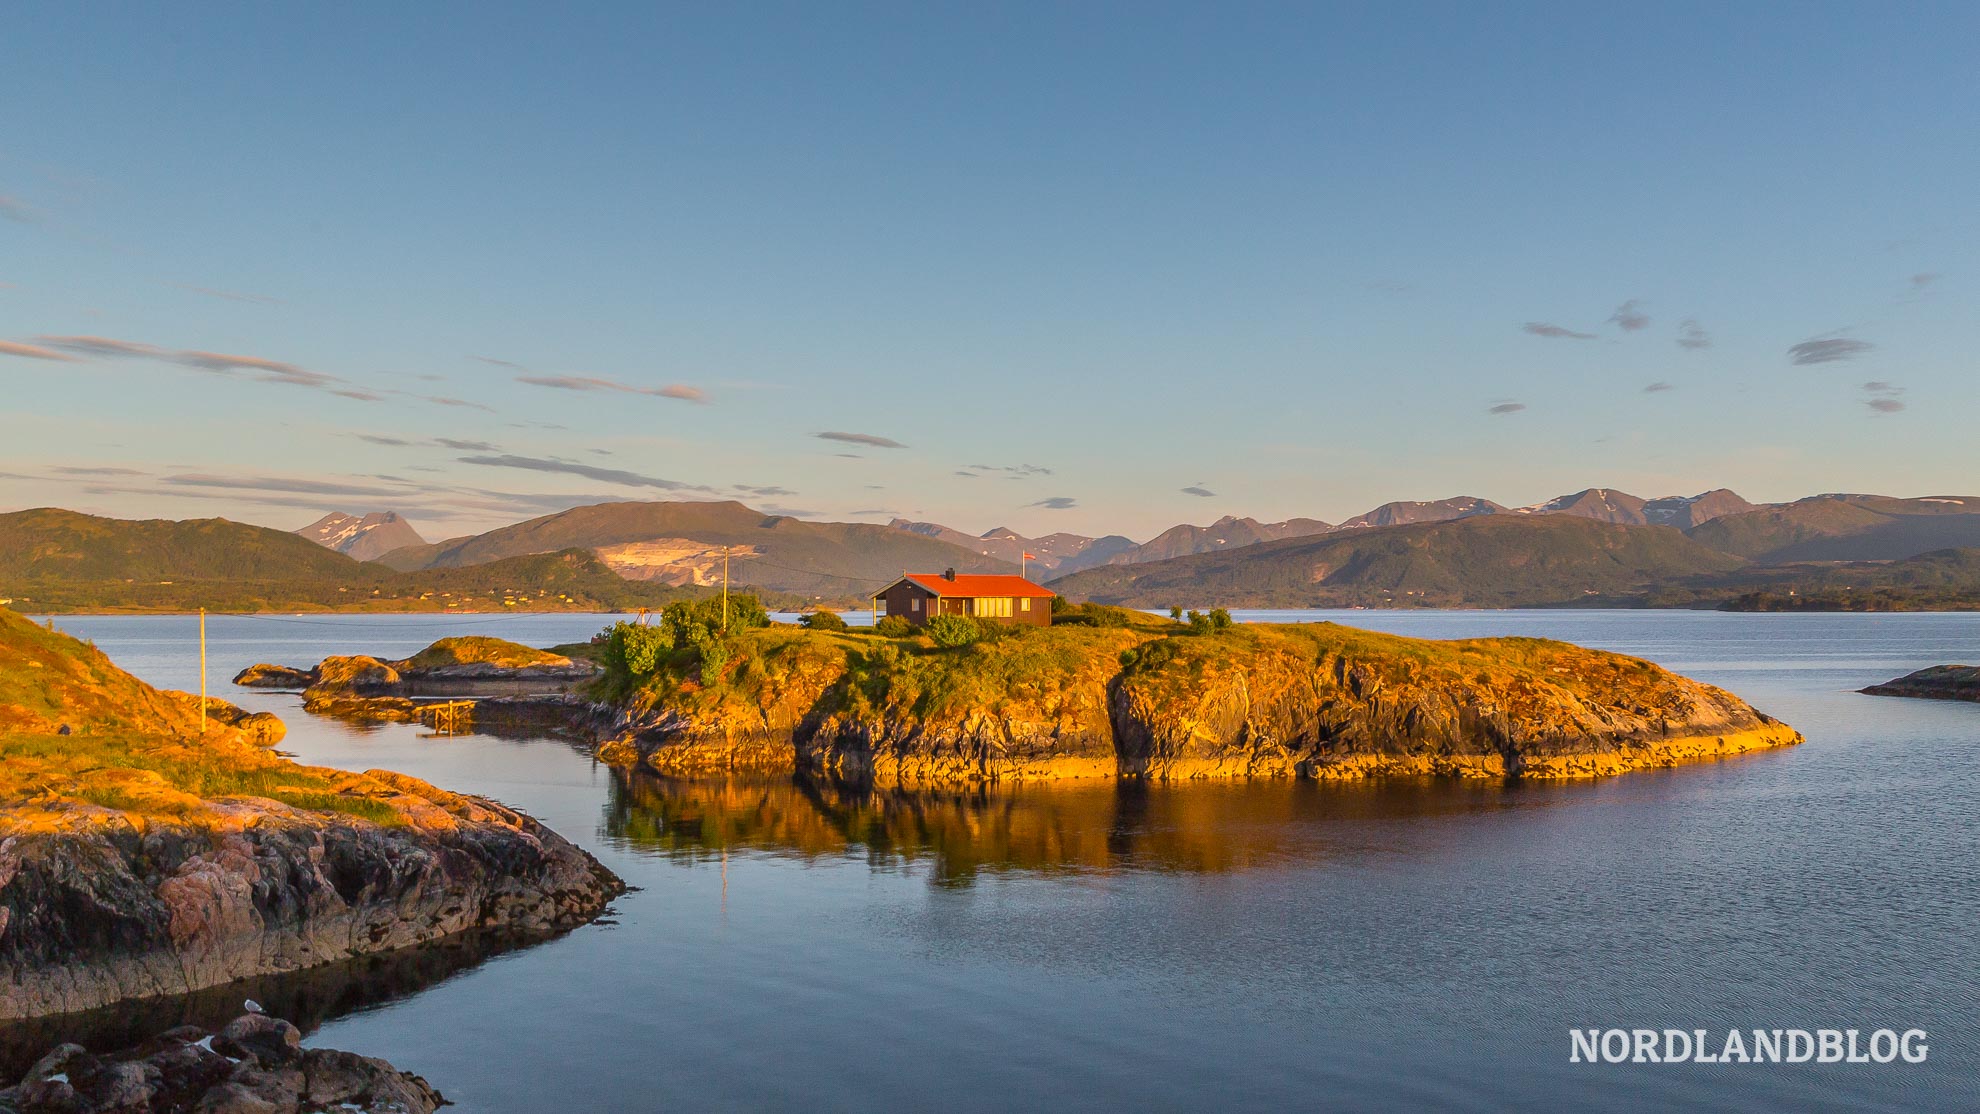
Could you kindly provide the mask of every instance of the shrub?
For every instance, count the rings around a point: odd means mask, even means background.
[[[931,619],[927,625],[927,631],[938,646],[957,647],[973,643],[981,637],[981,628],[975,620],[969,617],[953,615],[942,615]]]
[[[1215,608],[1210,611],[1208,615],[1210,626],[1213,631],[1224,631],[1230,629],[1233,625],[1233,620],[1228,610],[1221,608]]]
[[[888,615],[878,620],[873,628],[874,632],[884,637],[895,638],[906,637],[914,633],[914,627],[905,617],[896,615]]]
[[[1169,614],[1172,620],[1181,623],[1184,616],[1183,608],[1179,605],[1172,605],[1169,610]]]
[[[827,609],[820,609],[800,617],[799,623],[809,629],[827,631],[843,631],[847,629],[847,623],[837,612]]]

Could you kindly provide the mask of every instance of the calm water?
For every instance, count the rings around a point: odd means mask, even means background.
[[[1980,978],[1980,706],[1860,697],[1849,690],[1929,664],[1980,660],[1980,615],[1833,616],[1582,612],[1334,612],[1337,620],[1417,636],[1545,635],[1633,653],[1734,690],[1808,734],[1806,746],[1719,764],[1571,785],[1072,785],[905,796],[850,796],[803,785],[686,784],[617,775],[557,739],[423,739],[409,726],[360,731],[301,716],[293,696],[232,691],[225,678],[255,660],[307,664],[336,652],[408,653],[447,633],[488,633],[544,645],[586,637],[603,624],[599,616],[214,618],[214,690],[289,720],[287,749],[312,764],[400,770],[527,809],[590,849],[635,887],[612,919],[545,944],[312,983],[298,1009],[328,1018],[311,1042],[378,1054],[425,1075],[467,1111],[723,1109],[1567,1109],[1944,1110],[1980,1108],[1974,1009]],[[1932,1052],[1924,1065],[1569,1065],[1569,1026],[1927,1028]],[[104,617],[57,619],[154,684],[197,686],[192,619]]]

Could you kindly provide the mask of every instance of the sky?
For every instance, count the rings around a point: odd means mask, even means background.
[[[1833,491],[1975,494],[1980,335],[1980,66],[1980,6],[1235,4],[213,5],[33,4],[10,9],[0,72],[0,510],[52,505],[123,517],[213,517],[295,529],[328,511],[398,510],[433,540],[607,499],[731,499],[792,516],[1133,536],[1228,514],[1339,520],[1390,500],[1476,495],[1519,506],[1594,485],[1651,497],[1728,486],[1759,502]]]

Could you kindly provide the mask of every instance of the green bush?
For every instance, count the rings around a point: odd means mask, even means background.
[[[1230,629],[1233,624],[1233,620],[1228,610],[1221,608],[1215,608],[1210,611],[1208,615],[1210,626],[1213,631],[1222,631]]]
[[[973,643],[981,637],[982,631],[978,623],[972,618],[954,615],[942,615],[931,619],[927,625],[927,631],[938,646],[957,647]]]
[[[799,623],[807,629],[829,631],[843,631],[847,629],[847,623],[837,612],[827,609],[820,609],[799,617]]]
[[[894,615],[889,615],[879,619],[872,629],[877,634],[884,637],[895,638],[906,637],[914,633],[914,627],[905,617]]]

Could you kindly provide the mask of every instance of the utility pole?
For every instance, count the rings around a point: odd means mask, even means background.
[[[729,561],[730,547],[725,545],[723,551],[723,594],[722,629],[725,634],[729,623]]]
[[[200,735],[202,740],[207,730],[207,659],[206,610],[202,607],[199,612],[200,664]]]

